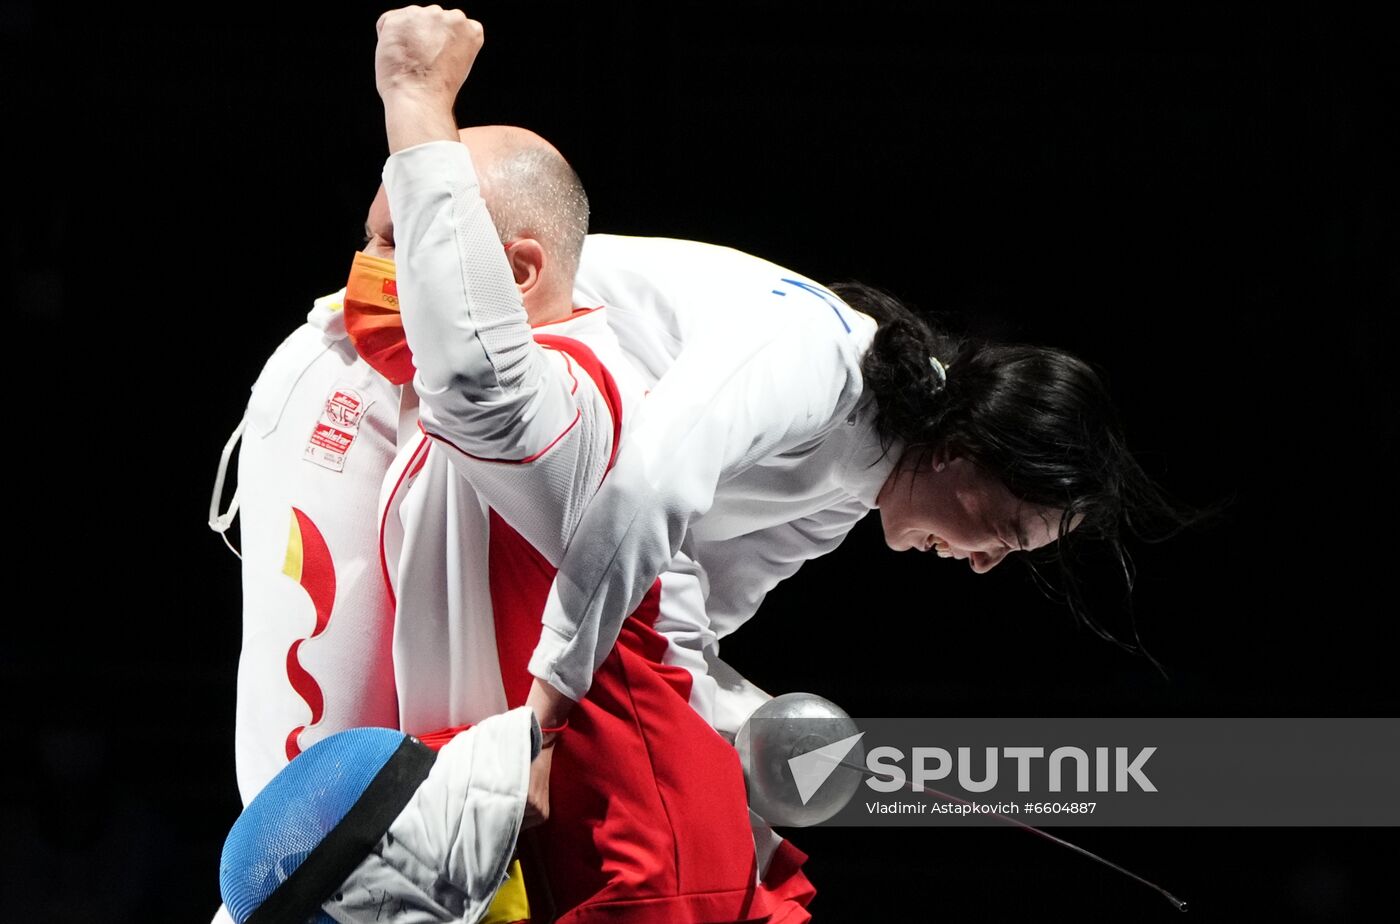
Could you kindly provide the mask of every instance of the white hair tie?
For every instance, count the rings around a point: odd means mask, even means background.
[[[936,357],[930,356],[929,358],[930,364],[938,381],[937,385],[934,390],[936,392],[943,389],[946,385],[947,381],[947,371],[945,367]]]

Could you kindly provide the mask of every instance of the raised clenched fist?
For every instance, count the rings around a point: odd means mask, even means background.
[[[387,12],[377,22],[378,41],[375,58],[376,85],[382,98],[392,93],[404,92],[444,100],[450,109],[482,45],[484,34],[481,24],[468,18],[459,10],[446,10],[434,5],[426,7],[412,6]]]

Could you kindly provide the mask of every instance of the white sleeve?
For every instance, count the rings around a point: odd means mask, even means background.
[[[612,445],[612,413],[597,383],[563,352],[541,347],[534,339],[502,246],[485,207],[467,148],[458,142],[425,143],[390,156],[383,174],[395,224],[397,283],[405,333],[414,358],[422,426],[428,434],[449,447],[453,465],[511,525],[552,562],[558,562],[588,499],[605,473]]]
[[[710,720],[713,727],[732,744],[745,721],[762,705],[774,697],[751,682],[718,656],[718,646],[709,646],[703,653],[711,682],[715,685],[713,715]]]
[[[709,333],[688,341],[680,357],[643,403],[612,470],[580,521],[580,540],[569,547],[547,601],[542,637],[529,666],[532,673],[576,700],[586,694],[593,672],[611,650],[623,621],[678,550],[692,519],[709,510],[719,485],[764,458],[818,438],[853,406],[860,390],[859,361],[841,324],[814,322],[809,312],[764,304],[751,312],[748,327],[713,325]]]

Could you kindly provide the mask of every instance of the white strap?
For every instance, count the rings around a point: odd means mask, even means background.
[[[227,511],[219,513],[219,505],[222,495],[230,458],[235,447],[239,442],[245,430],[247,418],[245,414],[225,445],[222,451],[211,498],[208,524],[211,529],[220,534],[228,548],[241,560],[241,555],[228,538],[227,532],[237,514],[239,507],[238,487],[236,485]]]

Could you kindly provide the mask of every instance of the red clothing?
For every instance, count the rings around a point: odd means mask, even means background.
[[[527,881],[542,872],[561,924],[604,922],[647,924],[756,921],[795,924],[811,920],[805,909],[815,892],[800,868],[807,856],[785,843],[771,862],[765,882],[759,884],[746,807],[746,793],[737,754],[689,705],[690,673],[661,663],[667,641],[650,627],[658,612],[659,583],[625,622],[619,641],[597,672],[589,694],[575,706],[554,747],[550,786],[550,820],[537,831],[535,842],[543,870],[526,870]],[[541,628],[537,617],[555,571],[551,565],[495,515],[491,519],[491,585],[510,588],[493,596],[497,644],[508,703],[512,708],[524,704],[532,679],[526,667]],[[440,747],[451,735],[428,735],[423,740]]]

